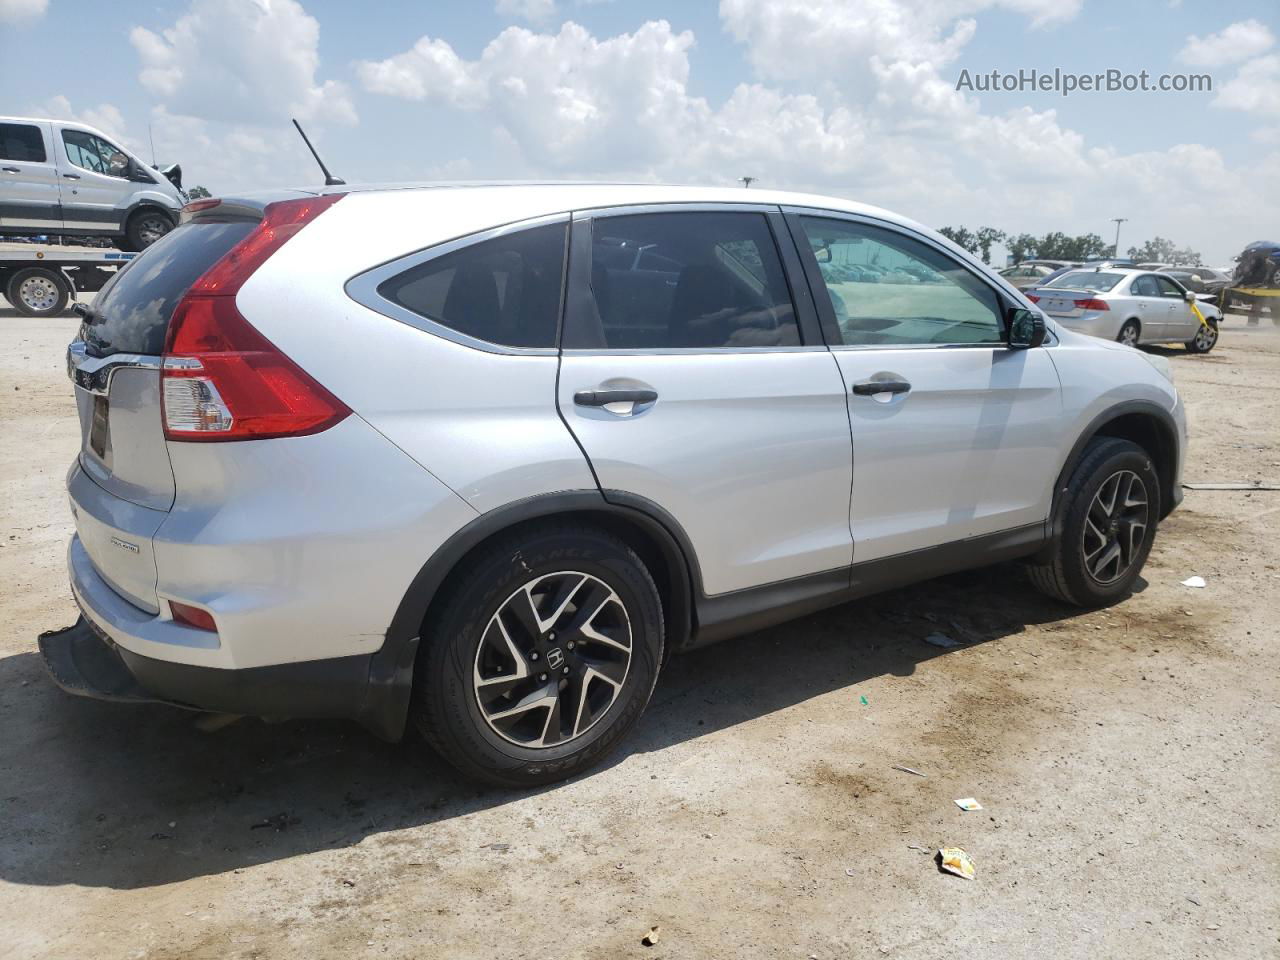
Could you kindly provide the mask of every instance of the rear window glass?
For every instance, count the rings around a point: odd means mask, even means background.
[[[180,226],[157,241],[113,277],[95,299],[90,316],[80,329],[90,355],[103,356],[119,353],[132,353],[154,356],[162,352],[169,321],[181,297],[198,278],[251,231],[255,225],[252,221],[219,222],[201,221]]]
[[[473,244],[429,260],[379,284],[378,294],[403,308],[471,338],[512,347],[552,347],[556,344],[566,242],[567,224],[562,223],[530,228]]]
[[[0,159],[24,162],[44,163],[47,159],[43,137],[39,128],[29,124],[2,123],[0,127]]]
[[[1097,292],[1110,290],[1123,278],[1122,274],[1091,271],[1071,271],[1049,282],[1046,286],[1053,287],[1087,290]]]

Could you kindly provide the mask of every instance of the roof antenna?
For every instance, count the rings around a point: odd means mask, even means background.
[[[293,126],[294,125],[318,164],[325,177],[325,186],[341,185],[345,185],[345,181],[332,175],[322,160],[309,139],[296,119],[292,119]]]
[[[152,155],[152,168],[158,168],[157,165],[154,143],[154,138],[152,132],[152,126],[151,122],[148,122],[148,133]]]

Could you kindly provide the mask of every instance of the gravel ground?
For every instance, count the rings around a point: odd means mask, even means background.
[[[0,956],[30,958],[691,957],[1260,957],[1280,954],[1278,626],[1280,492],[1192,492],[1161,530],[1138,593],[1113,609],[1083,614],[1039,598],[1014,566],[946,578],[842,607],[672,661],[638,730],[604,768],[574,782],[527,794],[481,789],[456,777],[417,742],[386,746],[345,723],[243,721],[210,733],[178,709],[77,701],[53,688],[35,652],[36,634],[74,621],[63,560],[71,525],[61,482],[78,444],[74,408],[62,358],[75,321],[30,321],[0,311],[0,670]],[[1231,320],[1207,358],[1167,349],[1193,424],[1187,481],[1280,481],[1280,333]],[[974,882],[939,873],[932,851],[962,845],[978,865]],[[943,651],[921,641],[938,628],[972,643]],[[986,808],[965,814],[952,801],[972,795]],[[1207,578],[1205,590],[1180,586],[1193,573]],[[652,925],[662,927],[657,946],[640,944]]]

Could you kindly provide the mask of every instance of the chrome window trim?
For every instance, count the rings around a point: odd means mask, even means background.
[[[574,224],[615,217],[656,214],[721,212],[734,213],[755,213],[765,217],[782,209],[775,203],[761,202],[705,202],[673,200],[673,201],[638,204],[631,203],[578,209],[573,211]],[[795,353],[825,351],[828,347],[823,343],[780,346],[666,347],[662,348],[565,348],[562,355],[578,357],[630,356],[691,356],[706,355]],[[793,292],[788,287],[787,294],[792,303],[794,321],[799,332],[800,324]],[[791,238],[777,236],[765,219],[776,248]],[[782,252],[778,249],[779,266],[786,279],[786,268]]]
[[[493,343],[461,333],[440,322],[412,311],[383,297],[377,290],[382,283],[408,270],[434,259],[479,243],[525,230],[553,224],[569,224],[572,215],[567,211],[513,222],[451,239],[406,254],[369,269],[349,279],[343,289],[352,300],[378,313],[421,331],[466,347],[494,354],[521,356],[558,356],[558,347],[517,347]]]
[[[926,235],[894,221],[867,215],[835,210],[823,207],[811,207],[784,205],[781,209],[785,215],[818,217],[863,224],[895,232],[926,245],[956,263],[995,294],[998,304],[1010,300],[1024,309],[1039,310],[1029,300],[1025,306],[1019,301],[1026,299],[1024,295],[992,270],[979,271],[971,264],[956,258],[954,252]],[[832,351],[905,349],[971,349],[975,348],[1021,350],[1026,348],[1013,348],[1002,340],[971,343],[910,344],[828,344]],[[1010,292],[1018,296],[1009,297]]]
[[[92,394],[104,396],[108,395],[112,377],[121,369],[143,369],[160,370],[163,362],[161,357],[127,353],[114,354],[106,357],[92,357],[88,355],[86,342],[78,340],[68,346],[66,359],[68,376],[75,386]]]

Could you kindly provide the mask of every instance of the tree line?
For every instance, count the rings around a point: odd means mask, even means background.
[[[1116,255],[1114,246],[1095,233],[1073,236],[1060,232],[1051,232],[1039,237],[1027,233],[1013,234],[986,226],[971,230],[964,226],[940,228],[940,233],[970,253],[990,263],[992,246],[998,243],[1005,244],[1015,264],[1030,259],[1080,261]],[[1128,250],[1128,256],[1138,262],[1159,262],[1177,265],[1198,265],[1201,261],[1200,254],[1189,247],[1179,248],[1170,240],[1158,236]]]

